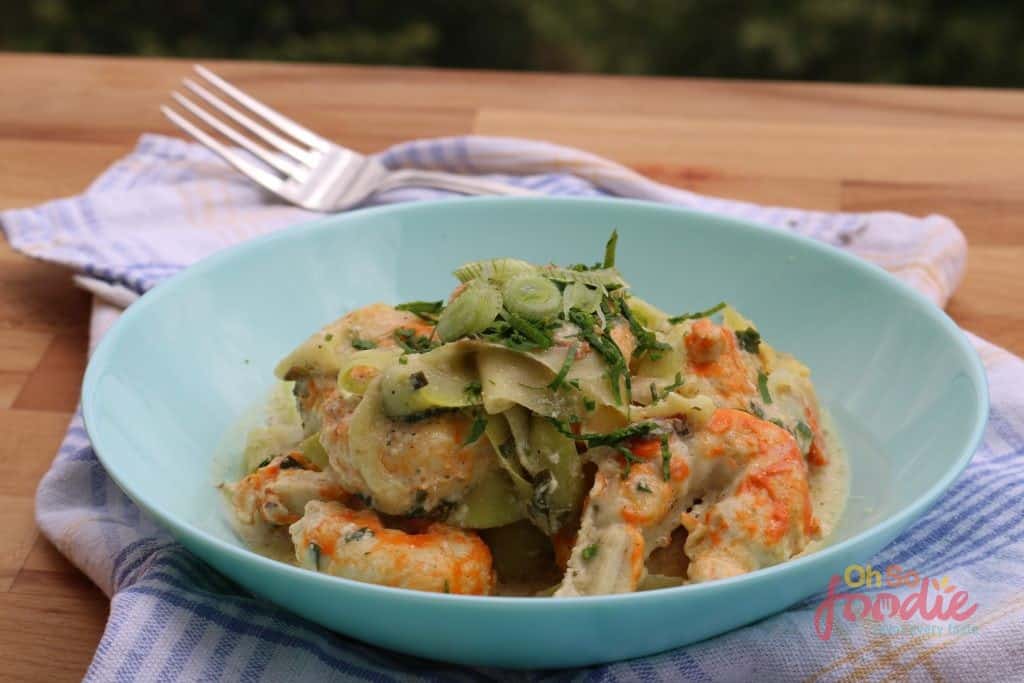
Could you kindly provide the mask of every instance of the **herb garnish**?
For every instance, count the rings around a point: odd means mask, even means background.
[[[662,475],[664,481],[669,481],[671,477],[671,459],[672,455],[669,446],[668,435],[663,434],[660,439],[662,462]]]
[[[758,331],[752,327],[748,327],[747,329],[735,332],[736,337],[739,344],[742,349],[752,354],[757,354],[759,350],[759,346],[761,341],[761,337]]]
[[[666,398],[685,383],[681,372],[677,372],[673,382],[662,389],[661,392],[656,392],[656,386],[654,382],[651,383],[651,388],[652,404],[657,403]]]
[[[773,400],[767,385],[767,375],[762,371],[758,372],[757,380],[758,390],[763,401],[768,405],[772,404]]]
[[[409,328],[399,327],[393,333],[393,337],[395,341],[402,349],[408,353],[424,353],[434,348],[439,345],[427,337],[418,334],[415,330]]]
[[[635,316],[624,298],[619,301],[619,309],[629,325],[632,333],[638,342],[633,357],[639,358],[646,354],[653,361],[659,360],[665,351],[671,350],[671,346],[665,342],[659,341],[654,333],[646,328]]]
[[[549,421],[562,435],[574,440],[584,442],[589,446],[613,445],[624,440],[640,436],[646,436],[659,428],[654,422],[642,422],[634,423],[622,428],[605,433],[584,433],[576,434],[569,428],[565,422],[549,417]]]
[[[326,333],[324,337],[324,341],[330,342],[333,338],[334,337],[333,333]]]
[[[366,535],[372,536],[374,535],[372,530],[368,527],[363,527],[346,533],[344,537],[344,542],[346,543],[356,542],[363,539]]]
[[[589,412],[596,410],[596,401],[588,397],[584,397],[583,402],[585,409]]]
[[[482,398],[482,386],[480,382],[476,381],[472,381],[465,386],[463,393],[466,399],[474,403],[479,402]]]
[[[351,341],[351,346],[358,350],[368,350],[376,348],[377,346],[376,342],[355,337]],[[330,334],[326,339],[329,341]]]
[[[553,340],[551,336],[544,327],[511,312],[504,311],[503,314],[508,323],[513,329],[535,345],[539,349],[544,350],[549,348],[553,345]]]
[[[693,313],[687,313],[672,317],[667,320],[671,324],[676,324],[691,319],[708,317],[720,311],[725,308],[727,304],[724,302],[720,302],[720,303],[706,310]]]
[[[809,440],[813,440],[813,432],[809,426],[803,421],[799,421],[796,426],[796,432],[803,438]]]
[[[418,371],[413,373],[409,376],[409,380],[412,386],[413,390],[418,390],[430,383],[423,371]]]
[[[260,469],[269,465],[273,458],[268,456],[264,459],[257,465],[257,469]]]
[[[606,244],[603,264],[603,268],[613,268],[615,265],[617,241],[618,237],[617,231],[614,228]]]
[[[596,322],[593,316],[578,309],[572,309],[569,314],[571,322],[577,325],[580,331],[580,335],[597,353],[603,357],[608,366],[607,375],[612,391],[613,397],[617,405],[622,405],[622,399],[620,382],[624,381],[627,394],[627,406],[631,401],[631,379],[629,370],[621,351],[606,329],[602,335],[598,335],[594,329]]]
[[[634,463],[642,462],[644,460],[627,447],[619,444],[614,446],[615,450],[621,455],[622,455],[625,461],[625,467],[621,477],[624,479],[628,478],[631,468]]]
[[[462,445],[467,446],[477,441],[485,432],[487,425],[487,419],[485,415],[479,412],[478,412],[471,425],[470,430],[465,440]]]
[[[599,548],[597,544],[592,544],[583,549],[581,553],[581,558],[585,561],[589,561],[593,559],[598,553]]]
[[[575,341],[570,347],[560,368],[554,379],[546,387],[556,391],[561,387],[567,376],[573,362],[574,362],[579,346],[579,341]]]
[[[429,322],[436,323],[437,317],[442,311],[444,306],[442,301],[411,301],[394,306],[396,310],[409,312],[413,313],[422,319]]]

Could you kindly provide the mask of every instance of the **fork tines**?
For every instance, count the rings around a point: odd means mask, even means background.
[[[187,78],[182,82],[189,91],[218,112],[229,121],[239,125],[257,137],[260,142],[254,140],[179,92],[173,92],[172,97],[186,111],[218,133],[264,162],[270,167],[283,174],[283,178],[234,150],[168,106],[161,106],[162,113],[178,127],[215,152],[241,172],[273,192],[279,192],[286,179],[305,180],[323,153],[330,149],[331,143],[287,117],[263,104],[200,65],[194,65],[195,71],[208,87]],[[266,123],[262,123],[249,114],[254,114]],[[230,101],[218,96],[218,92]]]

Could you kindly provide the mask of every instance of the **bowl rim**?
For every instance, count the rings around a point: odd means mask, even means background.
[[[252,563],[297,579],[380,594],[386,598],[441,605],[454,601],[465,604],[502,605],[519,609],[534,609],[556,605],[574,605],[581,609],[627,601],[633,603],[719,590],[728,587],[771,582],[782,575],[827,564],[832,559],[878,535],[896,534],[927,510],[961,474],[977,450],[988,421],[990,407],[987,377],[982,361],[963,331],[938,305],[879,266],[813,238],[750,221],[653,201],[605,197],[464,197],[421,202],[404,202],[322,217],[244,241],[217,252],[180,271],[146,293],[124,311],[91,354],[83,380],[81,402],[83,422],[92,447],[104,469],[122,491],[176,537],[191,536],[242,563]],[[302,239],[309,234],[332,229],[348,220],[364,219],[425,210],[444,211],[469,204],[489,204],[496,210],[527,205],[554,204],[576,206],[603,204],[619,209],[668,213],[678,217],[714,222],[725,228],[794,243],[840,262],[900,292],[915,307],[943,329],[964,358],[977,391],[974,423],[966,446],[952,467],[905,509],[844,540],[799,557],[743,575],[713,581],[631,593],[575,597],[571,600],[553,600],[548,597],[479,596],[433,593],[372,584],[311,571],[266,557],[241,545],[232,544],[198,526],[149,504],[146,497],[120,475],[115,460],[104,457],[104,437],[100,430],[89,428],[99,422],[94,398],[102,371],[111,364],[121,337],[134,320],[172,294],[188,278],[199,276],[276,241]]]

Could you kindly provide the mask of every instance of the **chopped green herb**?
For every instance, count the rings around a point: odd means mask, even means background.
[[[789,428],[783,421],[778,418],[770,418],[769,422],[791,433],[793,432]]]
[[[594,411],[596,408],[596,402],[592,399],[588,397],[584,397],[583,402],[584,406],[587,411]]]
[[[759,371],[757,379],[758,390],[763,401],[766,405],[772,404],[773,400],[768,388],[767,381],[767,376],[763,371]]]
[[[597,544],[592,544],[583,549],[581,553],[581,558],[585,561],[589,561],[596,557],[599,549]]]
[[[485,415],[479,412],[475,417],[471,425],[470,430],[462,445],[467,446],[477,441],[485,432],[487,425],[487,419]]]
[[[630,438],[648,435],[659,427],[654,422],[642,422],[634,423],[620,429],[605,433],[584,433],[574,434],[565,422],[552,418],[548,418],[549,422],[563,435],[576,441],[582,441],[591,446],[612,445]]]
[[[351,342],[352,347],[358,350],[367,350],[376,348],[378,346],[375,342],[358,338],[353,338]]]
[[[665,342],[659,341],[653,331],[647,329],[635,316],[624,298],[619,303],[619,309],[629,325],[632,333],[638,342],[633,357],[638,358],[646,355],[653,361],[659,360],[665,351],[671,350],[672,346]]]
[[[809,426],[803,421],[799,421],[796,426],[796,431],[798,435],[807,440],[813,440],[813,432]]]
[[[614,446],[615,450],[622,455],[625,461],[625,468],[622,475],[623,479],[628,478],[631,468],[634,463],[642,462],[643,460],[628,448],[620,444]]]
[[[368,535],[373,536],[373,531],[367,527],[361,527],[361,528],[348,532],[344,537],[344,542],[347,543],[356,542],[362,539]]]
[[[334,337],[333,333],[328,333],[324,336],[324,340],[330,342],[333,338]]]
[[[408,355],[403,353],[398,359],[399,364],[403,365],[407,365],[408,363]]]
[[[665,387],[656,397],[654,401],[656,403],[666,398],[677,389],[681,387],[684,383],[684,380],[681,372],[677,372],[673,382]],[[653,392],[654,386],[652,382],[652,396],[656,396]]]
[[[750,409],[749,412],[754,415],[760,419],[765,419],[765,414],[760,405],[753,401],[750,401],[749,405]]]
[[[470,402],[479,402],[482,397],[482,385],[477,381],[472,381],[466,385],[463,394]]]
[[[260,469],[269,465],[272,460],[272,457],[268,457],[263,460],[257,465],[257,469]]]
[[[279,466],[281,470],[294,469],[304,469],[302,463],[301,463],[290,455],[288,455],[280,462]]]
[[[595,330],[596,321],[593,315],[584,312],[577,309],[572,309],[569,314],[571,322],[577,325],[580,331],[580,335],[605,361],[608,366],[607,375],[616,405],[622,405],[622,399],[620,383],[624,381],[627,393],[627,405],[631,404],[631,379],[628,367],[621,351],[606,328],[601,336]]]
[[[636,486],[636,490],[640,492],[647,493],[653,493],[652,489],[648,486],[645,480],[639,480]]]
[[[396,310],[409,312],[413,313],[424,320],[433,323],[437,321],[437,317],[442,311],[444,306],[442,301],[413,301],[400,304],[395,306]]]
[[[662,462],[662,475],[664,481],[669,481],[671,477],[671,459],[672,455],[669,446],[668,435],[663,434],[660,439]]]
[[[667,320],[671,324],[676,324],[691,319],[708,317],[720,311],[725,308],[727,304],[724,302],[720,302],[720,303],[706,310],[693,313],[687,313],[672,317]]]
[[[513,313],[506,311],[506,319],[511,327],[522,335],[540,349],[546,349],[551,347],[553,343],[553,339],[544,327]]]
[[[422,371],[418,371],[411,374],[409,377],[413,390],[418,390],[429,384],[429,381]]]
[[[653,380],[650,384],[650,389],[651,401],[652,405],[656,403],[660,400],[659,397],[659,393],[656,384]]]
[[[617,230],[613,230],[606,244],[604,258],[602,266],[604,268],[612,268],[615,266],[617,242],[618,238]]]
[[[393,337],[397,344],[407,353],[423,353],[431,350],[439,345],[429,338],[418,334],[415,330],[409,328],[399,327],[393,333]]]
[[[758,331],[752,327],[749,327],[745,330],[735,332],[736,337],[739,344],[742,349],[752,354],[758,354],[761,337]]]
[[[558,372],[552,382],[547,385],[547,388],[556,391],[562,386],[575,359],[579,346],[579,341],[575,341],[570,347],[562,364]]]

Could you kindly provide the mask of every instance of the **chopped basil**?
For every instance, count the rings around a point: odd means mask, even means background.
[[[467,446],[477,441],[485,432],[487,424],[487,419],[485,415],[481,413],[478,413],[473,420],[469,433],[463,443],[463,446]]]
[[[590,345],[595,352],[602,356],[608,366],[606,374],[609,381],[613,397],[617,405],[622,405],[622,399],[620,382],[624,382],[627,394],[627,407],[631,402],[631,379],[628,366],[620,349],[610,335],[609,330],[605,329],[603,334],[598,335],[595,329],[596,321],[593,315],[576,309],[571,309],[569,313],[570,321],[577,325],[580,331],[580,337]]]
[[[667,320],[671,324],[676,324],[691,319],[708,317],[720,311],[725,308],[727,304],[723,301],[718,304],[708,309],[694,313],[687,313],[672,317]]]
[[[393,337],[395,341],[402,349],[408,353],[423,353],[431,350],[439,345],[429,338],[418,334],[415,330],[409,328],[399,327],[393,333]]]
[[[761,406],[753,401],[749,401],[749,412],[754,415],[760,419],[765,419],[765,414]]]
[[[672,455],[669,446],[668,435],[663,434],[660,440],[662,463],[662,475],[664,481],[669,481],[671,477],[671,459]]]
[[[759,346],[761,341],[761,337],[758,331],[752,327],[748,327],[747,329],[735,332],[736,337],[739,344],[742,349],[752,354],[757,354],[759,350]]]
[[[400,304],[394,307],[396,310],[414,313],[422,319],[429,322],[436,323],[437,317],[442,311],[444,306],[442,301],[413,301]]]
[[[575,357],[579,347],[579,341],[575,341],[569,348],[565,358],[558,372],[553,380],[546,387],[552,390],[557,391],[564,383]]]
[[[636,318],[624,298],[619,303],[619,309],[629,325],[632,333],[638,342],[633,357],[640,358],[646,354],[653,362],[660,359],[664,352],[672,348],[668,343],[659,341],[654,333],[643,326]]]
[[[576,434],[562,421],[552,418],[548,418],[549,422],[563,435],[571,439],[584,442],[589,446],[613,445],[630,438],[648,435],[659,427],[654,422],[642,422],[634,423],[620,429],[605,433],[584,433]]]
[[[625,467],[622,476],[623,479],[628,478],[631,468],[634,463],[642,462],[643,460],[628,448],[620,444],[614,446],[615,450],[621,454],[625,461]]]
[[[583,549],[581,553],[581,558],[585,561],[589,561],[596,557],[599,549],[597,544],[592,544]]]
[[[353,338],[351,341],[351,346],[358,350],[367,350],[376,348],[377,344],[370,340],[366,340],[359,338]],[[330,340],[330,335],[324,339]]]
[[[333,333],[328,333],[324,335],[324,340],[328,342],[332,340],[334,336]]]
[[[773,400],[768,388],[767,381],[767,375],[762,371],[758,372],[757,380],[758,390],[762,399],[765,404],[769,405],[773,403]]]
[[[596,408],[596,402],[592,399],[588,397],[584,397],[583,402],[584,406],[587,411],[594,411]]]
[[[809,426],[803,421],[799,421],[796,426],[796,430],[799,435],[803,438],[807,440],[813,440],[813,432]]]

